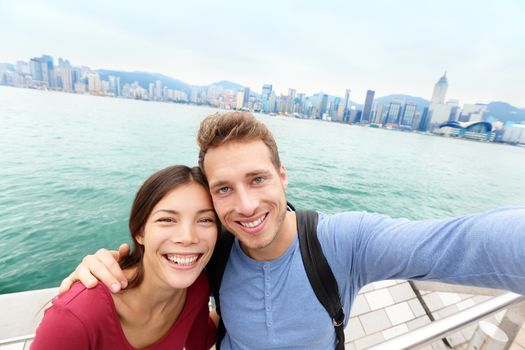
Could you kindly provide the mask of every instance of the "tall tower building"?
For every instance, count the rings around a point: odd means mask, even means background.
[[[47,73],[43,76],[45,82],[46,81],[49,87],[54,87],[56,86],[55,82],[56,82],[55,76],[53,59],[51,56],[47,55],[43,55],[42,58],[43,66],[45,65],[45,69],[43,68],[44,73],[44,69]]]
[[[323,118],[323,114],[326,113],[328,105],[328,96],[327,94],[323,94],[318,107],[319,115],[319,119],[321,119]]]
[[[30,71],[33,81],[42,82],[44,81],[42,66],[43,66],[43,63],[41,59],[37,57],[35,57],[31,59],[29,63],[30,67]]]
[[[249,106],[250,89],[249,87],[245,87],[244,89],[243,102],[242,106],[248,108]]]
[[[291,113],[295,112],[294,107],[294,100],[296,96],[296,89],[289,88],[288,90],[287,101],[286,111],[287,113]]]
[[[443,76],[439,79],[437,83],[435,84],[431,101],[431,103],[436,104],[444,104],[447,91],[448,87],[448,81],[446,75],[446,71]]]
[[[262,111],[266,113],[273,112],[273,106],[271,109],[269,103],[270,95],[272,92],[272,85],[270,84],[264,84],[262,88],[261,98],[262,110]]]
[[[385,124],[398,124],[400,119],[403,106],[404,102],[403,100],[395,99],[390,102],[387,113],[385,121]]]
[[[399,124],[406,127],[411,128],[413,127],[415,119],[417,108],[417,104],[413,101],[409,100],[405,105],[403,109],[402,116],[400,121]]]
[[[155,95],[156,99],[162,99],[163,96],[162,95],[163,91],[162,86],[162,82],[160,80],[156,80],[155,85]]]
[[[372,122],[371,121],[371,112],[375,91],[371,90],[367,90],[367,92],[364,106],[361,118],[361,122],[368,123]]]

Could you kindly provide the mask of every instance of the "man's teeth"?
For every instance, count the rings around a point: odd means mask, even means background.
[[[196,262],[197,258],[198,260],[199,255],[187,256],[184,257],[180,256],[167,255],[168,260],[178,265],[186,266],[191,265]]]
[[[248,228],[253,228],[261,224],[265,218],[265,215],[263,215],[263,216],[256,220],[251,222],[240,222],[241,225]]]

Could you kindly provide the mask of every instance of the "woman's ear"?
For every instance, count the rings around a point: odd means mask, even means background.
[[[135,237],[137,241],[140,245],[144,245],[144,229],[140,229],[142,230],[136,235],[138,236]]]

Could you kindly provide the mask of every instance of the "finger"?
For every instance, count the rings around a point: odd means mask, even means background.
[[[74,279],[70,275],[63,279],[59,287],[59,294],[61,294],[67,291],[71,288],[71,286],[73,283]]]
[[[97,279],[110,289],[113,292],[118,292],[121,288],[121,284],[118,279],[115,278],[111,272],[103,262],[95,255],[89,255],[84,258],[81,264],[77,267],[76,274],[80,280],[84,285],[89,288],[95,286],[97,283]],[[109,255],[111,255],[108,250]]]
[[[104,249],[100,249],[95,255],[101,264],[103,264],[108,273],[112,275],[113,279],[110,283],[118,283],[120,288],[127,288],[127,279],[122,270],[119,264],[115,259],[113,252]],[[95,273],[96,277],[100,279],[103,283],[107,285],[103,279]],[[113,286],[109,286],[113,292],[117,289]]]
[[[130,248],[129,244],[125,243],[124,243],[120,245],[118,252],[118,256],[117,258],[119,262],[130,254]]]

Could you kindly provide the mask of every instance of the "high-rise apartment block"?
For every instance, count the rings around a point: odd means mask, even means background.
[[[367,90],[365,102],[363,110],[361,117],[361,122],[366,123],[370,123],[371,121],[371,113],[373,101],[374,99],[375,91],[371,90]]]

